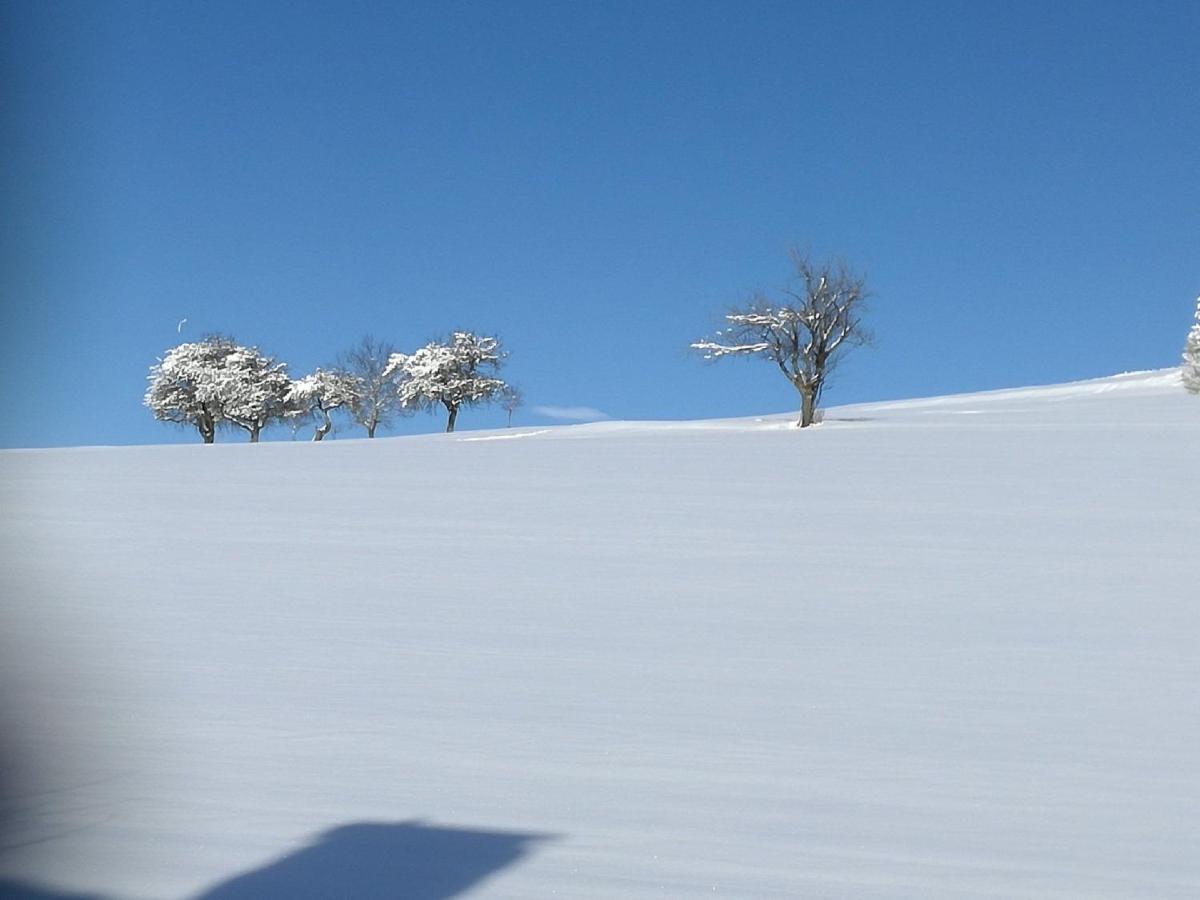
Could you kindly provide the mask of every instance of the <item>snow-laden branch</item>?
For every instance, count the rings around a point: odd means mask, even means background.
[[[705,359],[715,359],[730,355],[758,353],[768,349],[770,345],[765,342],[760,342],[751,344],[727,345],[709,341],[701,341],[690,344],[690,348],[700,351]]]

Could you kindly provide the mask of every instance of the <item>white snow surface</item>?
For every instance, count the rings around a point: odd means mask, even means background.
[[[1200,896],[1200,590],[1198,586],[1200,399],[1183,392],[1176,369],[1057,386],[830,409],[820,427],[799,431],[788,416],[714,422],[593,424],[496,433],[373,440],[19,451],[0,453],[3,618],[0,639],[0,716],[12,797],[0,855],[0,896],[52,898],[407,898],[1188,897]]]

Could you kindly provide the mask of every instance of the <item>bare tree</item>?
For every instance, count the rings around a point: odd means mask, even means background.
[[[812,425],[826,382],[848,350],[871,342],[871,336],[861,321],[868,295],[863,278],[855,274],[841,261],[815,263],[804,253],[794,248],[788,253],[795,273],[777,303],[759,291],[748,302],[725,315],[727,327],[716,332],[712,338],[690,344],[708,360],[736,355],[757,357],[773,362],[801,396],[800,428]]]
[[[507,427],[512,427],[512,418],[514,411],[523,405],[523,394],[521,390],[513,385],[509,384],[501,392],[501,405],[507,414]]]
[[[390,426],[397,415],[407,413],[401,407],[394,380],[390,375],[385,375],[389,360],[396,352],[396,348],[390,343],[378,340],[370,335],[366,335],[351,349],[341,354],[338,359],[340,369],[358,378],[361,386],[357,399],[347,406],[351,419],[366,429],[368,438],[374,438],[377,428]]]

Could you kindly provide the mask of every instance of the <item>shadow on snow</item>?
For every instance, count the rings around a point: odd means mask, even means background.
[[[24,883],[0,879],[0,900],[103,900],[95,895],[70,894],[46,890]]]
[[[362,900],[391,900],[401,897],[411,900],[442,900],[456,896],[499,870],[520,860],[534,843],[547,836],[495,831],[478,831],[432,826],[417,821],[391,824],[352,824],[325,832],[312,843],[261,868],[236,877],[199,895],[195,900],[250,900],[254,898],[290,898],[294,900],[316,900],[320,898],[353,897]]]
[[[441,827],[415,821],[396,823],[360,823],[338,827],[323,833],[306,846],[254,870],[236,876],[197,895],[193,900],[329,900],[348,897],[357,900],[445,900],[456,896],[527,855],[535,844],[551,838],[547,835]],[[0,897],[4,900],[100,900],[91,896],[60,893],[0,879]]]

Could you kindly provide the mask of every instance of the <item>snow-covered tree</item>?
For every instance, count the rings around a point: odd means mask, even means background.
[[[204,442],[210,444],[214,442],[216,429],[224,420],[221,390],[223,382],[222,374],[225,358],[237,347],[230,338],[211,336],[201,341],[181,344],[171,349],[150,369],[149,384],[143,401],[157,420],[195,426]]]
[[[251,442],[258,442],[262,430],[273,422],[282,421],[288,412],[287,400],[291,384],[285,364],[263,353],[256,347],[236,347],[224,360],[219,391],[223,416],[231,424],[246,431]]]
[[[439,404],[446,409],[448,416],[446,431],[453,432],[460,407],[476,405],[498,399],[507,385],[494,375],[507,357],[497,338],[456,331],[447,342],[433,342],[411,354],[392,354],[384,375],[398,380],[397,394],[402,404],[409,408],[431,409]]]
[[[1198,298],[1195,316],[1196,322],[1191,329],[1187,338],[1183,354],[1182,377],[1185,388],[1191,393],[1200,394],[1200,298]]]
[[[847,350],[870,342],[870,335],[861,320],[868,294],[863,280],[840,262],[813,263],[806,254],[794,249],[789,252],[795,275],[777,303],[760,292],[725,316],[727,326],[710,338],[690,344],[708,360],[732,356],[756,356],[775,364],[801,396],[800,427],[811,426],[827,380]]]
[[[338,356],[339,369],[359,378],[360,388],[356,399],[348,404],[346,409],[353,420],[366,429],[368,438],[374,438],[377,428],[389,426],[397,414],[405,414],[409,412],[401,406],[396,384],[392,376],[384,374],[396,350],[393,345],[368,335],[363,337],[357,345]]]
[[[321,441],[333,427],[330,412],[340,408],[350,408],[360,399],[362,386],[360,378],[345,371],[318,369],[312,373],[292,382],[287,397],[287,405],[291,413],[306,417],[310,416],[318,419],[313,436],[313,441]]]
[[[283,416],[286,411],[285,401],[290,384],[284,364],[264,355],[256,347],[244,347],[225,336],[210,336],[199,342],[181,344],[167,352],[161,360],[151,367],[144,403],[159,420],[195,425],[205,443],[213,443],[217,426],[228,424],[247,430],[252,442],[257,442],[262,428]]]

